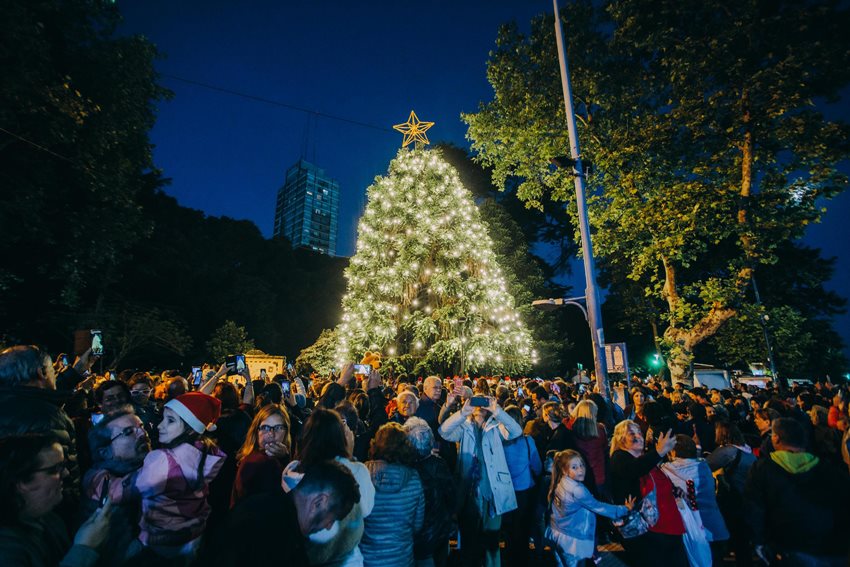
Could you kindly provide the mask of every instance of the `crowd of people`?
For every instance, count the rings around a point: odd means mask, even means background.
[[[204,368],[199,383],[172,372],[93,372],[96,360],[88,351],[69,364],[36,347],[20,345],[0,351],[0,566],[161,565],[479,566],[546,564],[577,566],[600,561],[599,545],[618,542],[627,565],[708,566],[714,564],[847,565],[850,502],[848,390],[825,382],[784,391],[735,385],[725,389],[688,388],[655,379],[614,386],[626,401],[622,407],[595,389],[557,379],[490,377],[391,376],[374,367],[348,364],[331,376],[284,374],[253,379],[248,368]]]

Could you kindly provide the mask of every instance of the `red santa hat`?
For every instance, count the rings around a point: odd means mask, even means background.
[[[179,396],[167,402],[165,406],[176,413],[196,432],[200,434],[206,431],[213,431],[217,428],[214,423],[221,414],[221,402],[216,398],[200,392],[191,392]]]

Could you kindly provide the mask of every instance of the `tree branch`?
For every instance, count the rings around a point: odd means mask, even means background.
[[[666,256],[662,256],[662,260],[665,273],[665,281],[662,290],[662,297],[667,301],[669,312],[673,315],[678,307],[680,299],[676,287],[676,269]]]

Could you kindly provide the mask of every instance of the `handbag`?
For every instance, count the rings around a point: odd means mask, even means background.
[[[657,523],[659,516],[657,501],[656,486],[651,474],[648,474],[649,478],[652,483],[652,488],[629,513],[625,518],[622,524],[617,526],[618,530],[624,539],[628,539],[637,537],[643,535],[653,526]]]

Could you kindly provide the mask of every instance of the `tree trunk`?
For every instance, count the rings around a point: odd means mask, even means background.
[[[693,380],[690,374],[690,368],[694,357],[693,352],[694,347],[706,339],[714,335],[725,322],[737,314],[735,310],[715,303],[707,314],[696,324],[691,328],[687,330],[672,325],[665,330],[664,334],[665,342],[670,345],[667,363],[673,384],[683,382],[687,385],[692,386]]]
[[[667,366],[671,376],[671,380],[674,385],[678,383],[684,383],[689,386],[693,386],[693,380],[690,373],[692,361],[694,357],[692,352],[680,344],[676,344],[669,351],[667,359]]]

